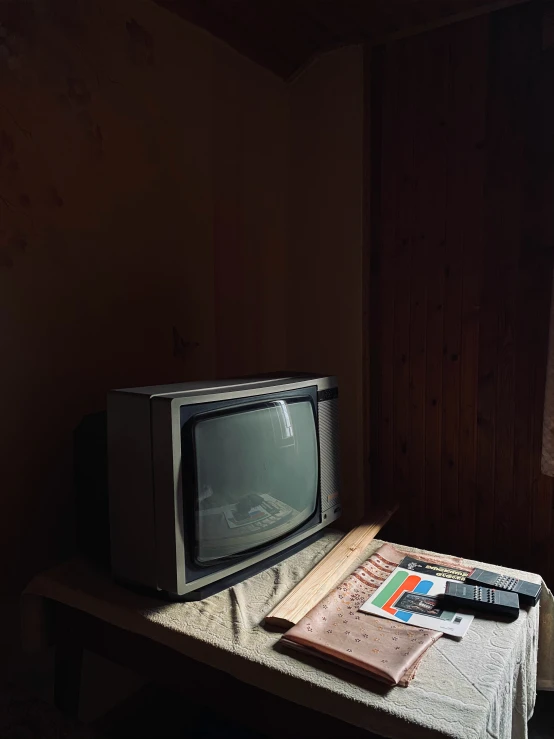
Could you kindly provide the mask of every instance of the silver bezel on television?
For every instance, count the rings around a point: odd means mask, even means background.
[[[221,569],[187,583],[184,551],[187,547],[183,506],[183,487],[181,469],[181,410],[183,406],[261,397],[283,391],[315,387],[318,394],[337,389],[337,378],[314,375],[291,376],[204,383],[193,383],[115,390],[108,394],[108,433],[111,555],[113,573],[119,580],[163,591],[176,596],[183,596],[256,564],[293,546],[333,522],[340,516],[338,455],[337,398],[318,400],[318,412],[320,520],[307,530],[301,530],[234,561],[221,562]],[[332,493],[323,490],[322,479],[324,473],[328,489],[333,488]]]

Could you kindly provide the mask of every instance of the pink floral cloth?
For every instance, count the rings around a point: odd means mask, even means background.
[[[282,637],[282,642],[292,647],[315,654],[333,662],[367,674],[390,685],[407,686],[414,676],[421,660],[428,648],[443,635],[439,632],[399,623],[359,611],[360,606],[371,596],[397,566],[405,555],[387,543],[378,550]],[[459,566],[459,560],[441,558],[440,562]]]

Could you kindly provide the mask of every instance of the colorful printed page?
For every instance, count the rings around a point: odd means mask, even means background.
[[[361,611],[404,623],[441,632],[457,638],[463,638],[473,619],[473,615],[455,612],[443,609],[439,596],[444,593],[448,580],[430,575],[422,575],[398,566],[369,599],[360,607]]]

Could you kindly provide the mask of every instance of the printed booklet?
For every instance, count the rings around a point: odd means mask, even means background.
[[[427,572],[418,572],[399,565],[368,600],[360,607],[361,611],[408,624],[442,632],[456,638],[463,638],[473,621],[473,615],[443,609],[439,596],[444,593],[449,578],[444,573],[439,577]],[[460,581],[459,576],[452,576],[452,580]]]

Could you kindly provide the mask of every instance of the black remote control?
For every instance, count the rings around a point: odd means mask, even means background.
[[[518,594],[521,605],[528,605],[535,606],[540,598],[542,587],[540,584],[533,583],[508,576],[477,568],[464,580],[469,584],[484,586],[498,590],[507,591]]]
[[[458,582],[448,581],[442,601],[446,607],[456,606],[471,610],[485,611],[493,615],[499,615],[507,617],[511,620],[517,619],[519,615],[519,599],[517,594],[509,592],[490,589]]]

